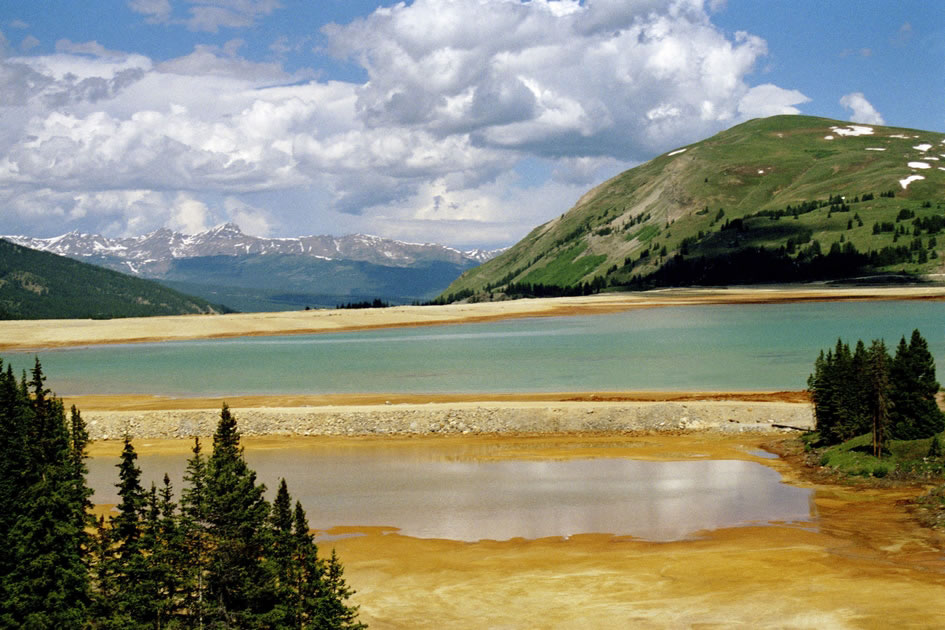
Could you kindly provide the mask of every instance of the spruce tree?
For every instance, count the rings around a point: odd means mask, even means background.
[[[264,561],[264,554],[269,545],[269,531],[267,524],[270,508],[264,497],[265,486],[256,483],[256,474],[246,465],[235,420],[225,403],[213,441],[214,449],[207,466],[207,514],[208,532],[211,543],[207,576],[208,613],[225,628],[252,628],[272,625],[272,617],[277,615],[275,577],[269,564]]]
[[[907,440],[925,438],[945,430],[945,416],[939,408],[935,397],[941,387],[936,379],[935,364],[927,343],[918,330],[914,330],[908,345],[903,337],[900,341],[890,367],[890,434],[893,438]]]
[[[199,438],[195,438],[195,442],[192,451],[193,455],[188,462],[184,477],[180,509],[180,530],[179,535],[183,567],[181,573],[182,604],[188,618],[188,625],[192,627],[203,627],[206,610],[206,573],[209,562],[209,553],[210,545],[207,518],[208,505],[206,488],[207,480],[206,460],[203,454]]]
[[[271,545],[268,551],[268,558],[272,564],[277,585],[277,598],[280,618],[278,625],[288,628],[296,628],[301,627],[300,615],[299,586],[301,567],[296,561],[295,542],[292,529],[293,525],[292,505],[286,482],[282,478],[273,504],[270,517],[271,537]]]
[[[84,456],[84,441],[80,434],[73,443],[61,399],[50,396],[38,358],[28,386],[25,377],[10,401],[10,381],[4,384],[5,397],[13,409],[5,409],[6,423],[20,433],[12,439],[22,439],[22,452],[18,464],[20,470],[11,488],[16,494],[15,516],[6,519],[4,560],[7,571],[3,576],[1,624],[8,627],[83,627],[87,621],[90,598],[88,568],[86,564],[85,506],[88,497],[83,478],[76,478],[76,465]]]
[[[870,394],[869,398],[872,421],[872,449],[874,457],[881,458],[883,453],[887,430],[889,399],[889,381],[888,354],[884,343],[880,340],[874,340],[870,349],[869,354]]]
[[[136,462],[137,456],[130,439],[126,434],[118,466],[119,472],[117,513],[111,520],[111,540],[115,547],[113,556],[111,573],[113,577],[116,591],[110,623],[117,627],[144,624],[151,620],[153,601],[145,538],[148,498],[140,483],[141,471]]]

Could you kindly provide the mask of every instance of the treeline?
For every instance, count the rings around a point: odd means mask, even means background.
[[[15,378],[10,368],[0,374],[0,539],[0,628],[362,628],[355,608],[346,602],[352,593],[343,577],[343,569],[334,552],[328,559],[320,558],[301,505],[292,502],[284,479],[271,506],[264,497],[265,490],[245,461],[235,420],[225,405],[214,437],[212,455],[205,456],[197,439],[187,468],[179,504],[166,474],[162,487],[142,488],[135,450],[126,438],[118,469],[119,504],[112,519],[93,520],[84,460],[88,436],[81,416],[74,406],[67,420],[62,401],[50,395],[38,360],[29,381]]]
[[[900,263],[925,262],[931,255],[919,240],[908,246],[889,246],[863,254],[850,242],[832,244],[830,250],[824,254],[818,241],[814,241],[807,247],[798,250],[793,247],[768,248],[764,247],[743,247],[733,251],[710,256],[686,257],[678,253],[650,274],[631,277],[628,281],[613,281],[611,286],[625,286],[636,289],[664,286],[747,284],[814,281],[848,278],[872,272],[879,268]],[[632,268],[633,260],[622,269]]]
[[[336,309],[357,309],[380,308],[387,308],[391,306],[390,302],[385,302],[378,298],[376,298],[371,301],[351,302],[337,305]]]
[[[936,376],[934,360],[922,335],[915,329],[908,344],[904,336],[900,341],[894,356],[890,356],[882,340],[874,340],[868,349],[860,339],[852,352],[848,344],[838,340],[835,348],[819,355],[814,364],[814,371],[808,379],[808,387],[814,405],[816,426],[821,442],[827,445],[839,443],[859,435],[872,432],[875,454],[880,456],[886,439],[909,440],[931,437],[945,430],[945,415],[937,406],[935,397],[940,388]]]

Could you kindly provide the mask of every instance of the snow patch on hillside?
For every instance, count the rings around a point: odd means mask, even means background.
[[[886,151],[886,148],[878,147],[869,147],[864,150],[871,151]]]
[[[913,182],[925,179],[922,175],[912,175],[908,177],[898,181],[904,190]]]
[[[908,162],[908,167],[915,169],[927,169],[931,168],[929,164],[925,162],[913,161],[915,162]]]
[[[925,152],[932,148],[932,145],[927,143],[923,143],[916,146],[911,147],[917,151]]]
[[[875,132],[872,127],[860,125],[851,125],[847,127],[836,127],[838,126],[831,127],[831,131],[841,136],[854,136],[871,135]]]
[[[686,148],[682,148],[671,152],[666,155],[671,156],[683,153],[688,150]]]

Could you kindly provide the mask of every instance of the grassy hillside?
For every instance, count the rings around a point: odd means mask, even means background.
[[[226,309],[214,306],[204,300],[179,293],[151,281],[140,279],[56,255],[22,247],[0,239],[0,319],[91,318],[110,318],[219,312]]]
[[[945,133],[851,124],[845,122],[802,116],[779,116],[746,122],[708,139],[668,153],[621,174],[587,193],[568,213],[537,228],[503,255],[465,273],[442,294],[442,299],[485,298],[536,290],[533,285],[591,288],[799,281],[890,273],[924,274],[945,272]]]

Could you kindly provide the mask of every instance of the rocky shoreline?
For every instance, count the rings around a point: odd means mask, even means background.
[[[322,435],[326,436],[539,433],[581,433],[700,430],[724,432],[767,432],[779,429],[773,425],[784,425],[804,429],[813,428],[812,406],[799,403],[723,401],[688,401],[684,402],[637,402],[473,403],[320,407],[232,408],[241,433],[248,436],[277,435]],[[219,417],[220,409],[198,410],[92,411],[82,412],[92,440],[122,439],[125,435],[138,439],[185,438],[213,435]]]

